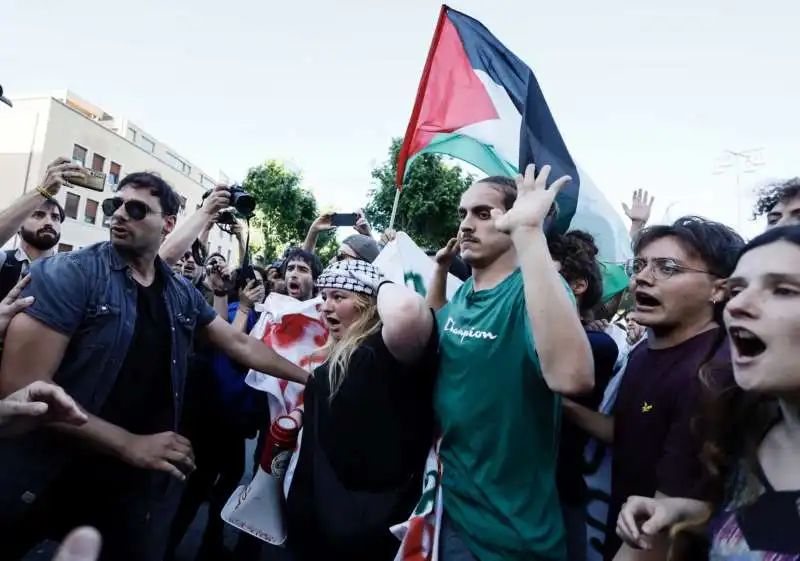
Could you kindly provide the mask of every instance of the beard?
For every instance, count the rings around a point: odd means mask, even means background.
[[[60,234],[53,229],[48,228],[44,228],[34,232],[23,228],[20,231],[20,237],[25,243],[41,251],[46,251],[51,249],[59,243],[60,239]]]

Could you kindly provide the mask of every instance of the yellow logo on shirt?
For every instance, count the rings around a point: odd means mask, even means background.
[[[646,401],[642,403],[641,412],[644,413],[648,413],[652,411],[653,407],[653,405],[648,403]]]

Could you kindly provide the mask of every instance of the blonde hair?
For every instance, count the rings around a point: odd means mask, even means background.
[[[343,338],[335,340],[330,335],[326,346],[330,391],[330,400],[332,400],[340,388],[347,374],[353,355],[365,340],[379,331],[383,325],[377,309],[377,299],[373,296],[357,293],[351,293],[355,300],[355,306],[361,314],[348,328]]]

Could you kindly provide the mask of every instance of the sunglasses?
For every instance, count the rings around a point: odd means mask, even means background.
[[[103,201],[101,207],[105,216],[110,217],[120,208],[124,206],[125,211],[131,220],[138,221],[143,219],[149,214],[162,214],[153,210],[144,202],[136,200],[131,200],[125,201],[117,196]]]

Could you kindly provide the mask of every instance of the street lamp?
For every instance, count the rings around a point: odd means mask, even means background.
[[[11,101],[7,98],[3,96],[3,90],[1,85],[0,88],[0,102],[4,103],[10,107],[14,107]]]
[[[754,148],[740,151],[726,150],[716,163],[713,173],[716,175],[721,175],[733,170],[736,180],[737,218],[737,227],[740,231],[743,225],[742,220],[742,206],[743,198],[740,187],[741,181],[741,175],[744,173],[753,173],[759,168],[765,165],[765,161],[762,148]]]

